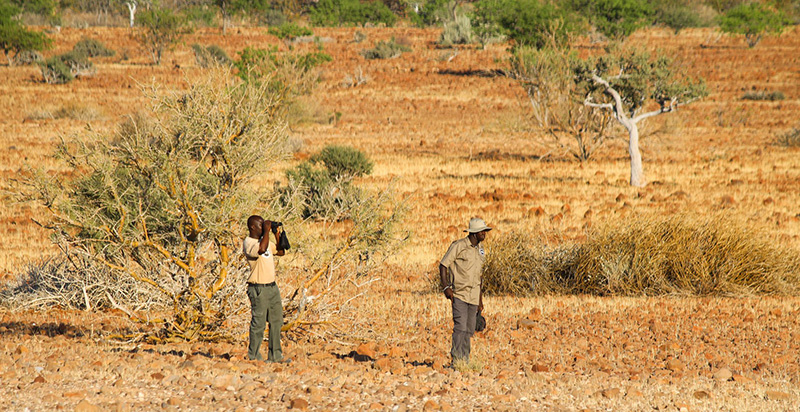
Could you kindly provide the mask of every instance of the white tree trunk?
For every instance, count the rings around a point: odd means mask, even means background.
[[[126,3],[125,3],[129,10],[130,28],[134,28],[135,18],[135,14],[137,6],[137,2],[135,0],[133,1],[126,1]]]
[[[630,186],[643,187],[646,183],[644,176],[642,159],[639,147],[639,136],[638,125],[633,122],[629,122],[629,125],[625,125],[629,133],[630,174]]]

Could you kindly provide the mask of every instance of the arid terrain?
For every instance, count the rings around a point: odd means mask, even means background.
[[[783,297],[709,298],[488,297],[485,301],[488,328],[473,339],[473,355],[480,367],[475,372],[447,370],[452,323],[448,301],[428,285],[438,261],[451,241],[461,236],[469,216],[481,216],[494,228],[487,241],[516,229],[560,231],[566,241],[580,241],[593,225],[638,214],[725,214],[764,228],[776,243],[800,249],[800,149],[773,145],[777,136],[800,125],[800,31],[796,27],[749,50],[742,39],[717,36],[710,28],[680,32],[655,29],[636,33],[628,42],[671,55],[708,83],[709,97],[649,122],[642,141],[647,187],[628,186],[628,158],[622,132],[591,161],[579,163],[544,143],[527,120],[528,100],[518,83],[496,72],[506,67],[507,47],[438,49],[436,29],[374,28],[366,29],[314,29],[334,61],[323,66],[321,83],[306,104],[305,120],[292,127],[292,138],[302,142],[297,160],[331,143],[352,145],[366,152],[375,163],[375,171],[359,183],[380,189],[395,180],[411,206],[407,226],[412,235],[400,253],[386,264],[369,293],[353,301],[329,334],[320,330],[286,336],[283,349],[295,360],[287,366],[245,361],[246,325],[242,323],[239,343],[150,345],[110,342],[108,334],[131,326],[121,313],[52,310],[44,313],[0,309],[0,408],[6,410],[280,410],[290,408],[317,410],[614,410],[767,411],[800,409],[800,299]],[[64,29],[53,35],[55,46],[47,55],[67,51],[83,36],[100,39],[118,55],[96,61],[97,74],[58,86],[43,84],[38,67],[0,67],[0,166],[4,185],[28,165],[63,172],[50,155],[59,138],[87,129],[108,130],[146,101],[139,85],[155,83],[168,90],[186,87],[185,79],[201,75],[189,44],[219,44],[232,56],[246,46],[287,45],[259,28],[232,29],[225,37],[216,29],[200,29],[167,55],[161,67],[152,65],[125,28]],[[5,202],[0,209],[0,282],[12,281],[27,264],[57,253],[46,232],[32,221],[48,219],[42,208]],[[413,49],[394,60],[365,60],[358,51],[393,36]],[[783,92],[784,101],[753,101],[741,98],[748,91]],[[299,160],[279,166],[258,184],[270,185]],[[366,75],[366,83],[351,88],[345,78]],[[595,53],[600,46],[586,43],[580,53]],[[356,30],[368,35],[360,44],[353,41]],[[285,283],[291,284],[292,273],[282,273]]]

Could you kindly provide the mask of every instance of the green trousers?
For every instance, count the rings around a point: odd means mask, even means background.
[[[262,343],[267,321],[269,325],[268,348],[267,361],[280,361],[283,357],[280,342],[280,333],[283,322],[283,315],[282,304],[279,290],[275,283],[265,285],[248,284],[247,294],[251,304],[251,311],[252,315],[250,325],[249,335],[248,358],[252,360],[264,360],[259,350]]]

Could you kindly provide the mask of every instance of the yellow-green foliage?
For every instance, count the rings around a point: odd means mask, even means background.
[[[800,259],[797,252],[777,245],[758,230],[719,216],[701,218],[680,215],[669,217],[640,217],[609,223],[592,230],[583,244],[550,248],[530,236],[512,234],[496,241],[491,247],[484,276],[485,293],[522,295],[537,294],[584,294],[620,296],[697,295],[737,296],[760,294],[796,294],[800,289]]]

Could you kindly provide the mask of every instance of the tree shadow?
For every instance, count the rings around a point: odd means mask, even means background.
[[[469,69],[459,70],[449,69],[445,69],[438,72],[439,75],[444,75],[466,77],[477,77],[488,78],[505,77],[509,76],[508,70],[500,69]]]

